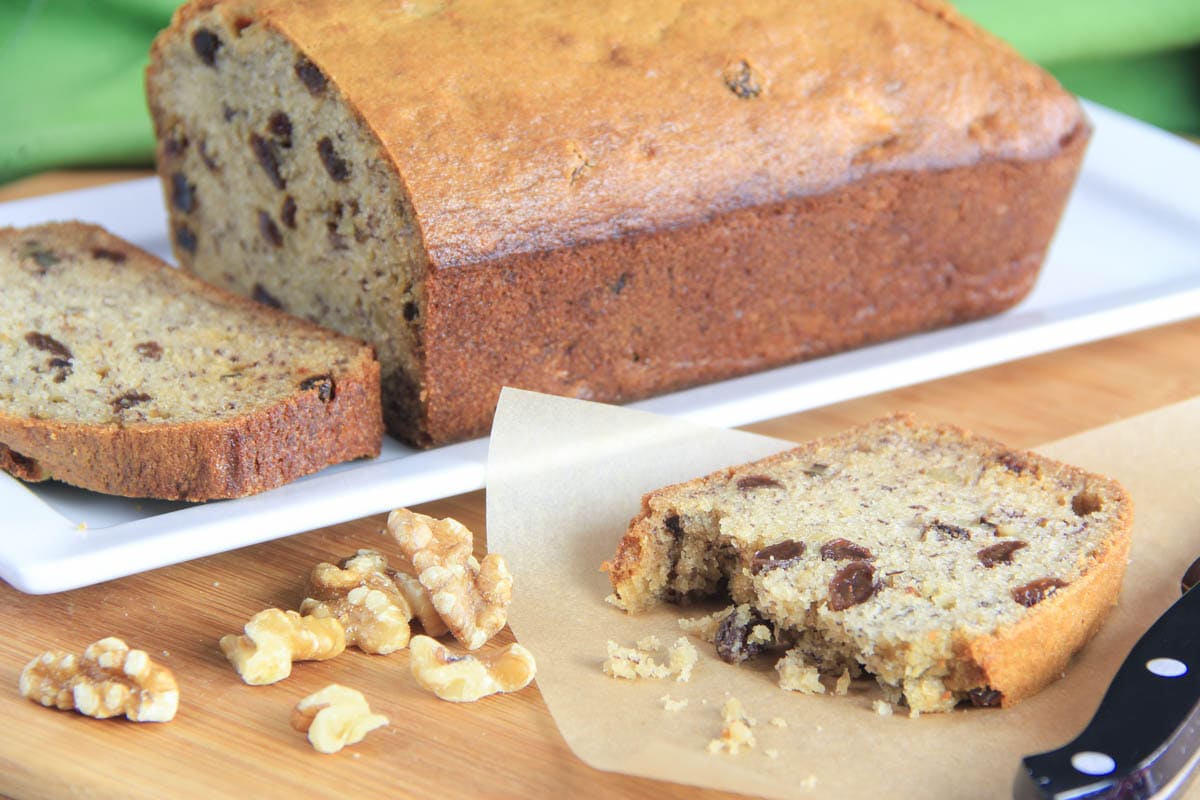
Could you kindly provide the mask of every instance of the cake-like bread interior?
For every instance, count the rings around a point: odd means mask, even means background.
[[[655,604],[729,592],[734,603],[750,607],[729,615],[716,640],[728,661],[745,657],[746,628],[766,623],[772,630],[776,649],[828,673],[865,669],[893,696],[917,711],[945,711],[965,699],[981,705],[1011,704],[1059,676],[1071,655],[1093,635],[1116,600],[1129,543],[1133,506],[1115,481],[946,426],[923,426],[907,416],[893,416],[833,438],[648,494],[609,568],[618,604],[632,612]]]
[[[81,486],[121,494],[199,499],[245,494],[274,486],[331,463],[378,453],[382,435],[378,395],[378,365],[369,346],[210,286],[94,226],[64,222],[23,229],[0,229],[0,434],[1,464],[24,479],[58,478]]]
[[[174,221],[171,234],[182,264],[203,263],[205,279],[320,325],[373,343],[386,370],[383,375],[384,412],[390,428],[408,441],[420,441],[420,331],[425,255],[404,191],[377,139],[341,98],[336,86],[285,38],[267,25],[244,26],[229,5],[198,12],[188,36],[162,39],[155,49],[161,65],[152,82],[159,106],[171,109],[171,116],[155,119],[159,127],[158,159],[164,170],[164,199]],[[243,213],[232,214],[229,197]]]

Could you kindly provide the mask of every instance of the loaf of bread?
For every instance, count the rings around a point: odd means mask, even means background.
[[[195,501],[242,496],[272,488],[337,462],[379,454],[383,432],[378,364],[370,346],[206,284],[97,227],[76,223],[56,223],[23,229],[0,229],[0,467],[27,481],[54,479],[108,494]]]
[[[713,638],[723,658],[735,662],[773,649],[782,678],[807,668],[837,675],[870,672],[893,701],[904,700],[915,712],[948,710],[964,700],[978,705],[1011,705],[1061,676],[1070,658],[1094,635],[1116,601],[1126,565],[1133,514],[1130,498],[1113,480],[944,425],[926,425],[900,414],[827,439],[648,494],[613,560],[607,565],[618,605],[633,613],[664,602],[728,593],[737,607],[713,621]]]
[[[628,401],[996,313],[1015,304],[1031,288],[1074,180],[1090,130],[1079,106],[1052,78],[938,0],[763,0],[756,2],[641,0],[414,0],[197,0],[182,7],[153,47],[146,84],[158,139],[157,156],[177,259],[208,280],[376,344],[383,368],[385,418],[392,433],[423,446],[486,433],[502,385],[596,400]]]

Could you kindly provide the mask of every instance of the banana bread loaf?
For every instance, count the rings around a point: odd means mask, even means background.
[[[0,430],[0,467],[27,481],[55,479],[104,493],[194,501],[241,496],[275,487],[331,464],[379,453],[383,433],[378,364],[369,346],[206,284],[92,225],[57,223],[23,229],[0,228]]]
[[[963,700],[979,705],[1011,705],[1060,676],[1071,656],[1093,636],[1117,600],[1130,542],[1132,503],[1120,485],[1109,479],[945,425],[924,425],[899,414],[825,440],[648,494],[612,562],[607,564],[618,605],[633,613],[659,603],[729,592],[735,608],[691,626],[702,631],[707,626],[721,656],[731,663],[774,650],[782,682],[790,670],[815,668],[826,674],[870,672],[894,701],[902,699],[915,711],[946,711]]]
[[[157,155],[177,258],[211,281],[376,344],[381,362],[388,429],[417,445],[442,443],[486,432],[502,385],[605,401],[631,400],[1000,312],[1030,290],[1076,173],[1090,131],[1078,105],[1052,78],[937,0],[766,0],[755,2],[644,0],[426,0],[397,4],[366,0],[196,0],[182,7],[153,47],[146,85],[159,143]]]

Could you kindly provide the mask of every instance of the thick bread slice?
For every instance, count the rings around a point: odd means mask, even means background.
[[[78,223],[55,223],[24,229],[0,228],[0,451],[0,467],[26,480],[55,479],[104,493],[195,501],[242,496],[273,488],[334,463],[380,453],[382,434],[378,364],[369,346],[211,286],[97,227]]]
[[[778,651],[792,648],[784,660],[836,673],[866,669],[895,700],[902,696],[914,711],[946,711],[965,699],[980,705],[1010,705],[1060,676],[1071,656],[1093,636],[1116,601],[1126,563],[1133,513],[1131,500],[1115,481],[945,425],[926,426],[902,414],[752,463],[649,493],[608,568],[618,604],[629,611],[729,590],[734,603],[750,606],[728,616],[714,638],[726,661],[745,658],[746,626],[768,624]]]

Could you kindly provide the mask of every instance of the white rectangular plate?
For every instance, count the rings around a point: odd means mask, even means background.
[[[1200,147],[1092,104],[1087,106],[1096,129],[1081,176],[1035,291],[1014,310],[997,317],[644,401],[635,407],[718,426],[734,426],[1190,317],[1200,310]],[[195,505],[107,497],[59,484],[27,485],[0,473],[0,577],[24,592],[43,593],[60,591],[483,487],[487,444],[483,439],[419,453],[388,439],[380,458],[332,467],[287,486],[249,498]],[[165,258],[171,258],[160,188],[154,178],[0,205],[0,225],[22,225],[75,218],[95,222]]]

